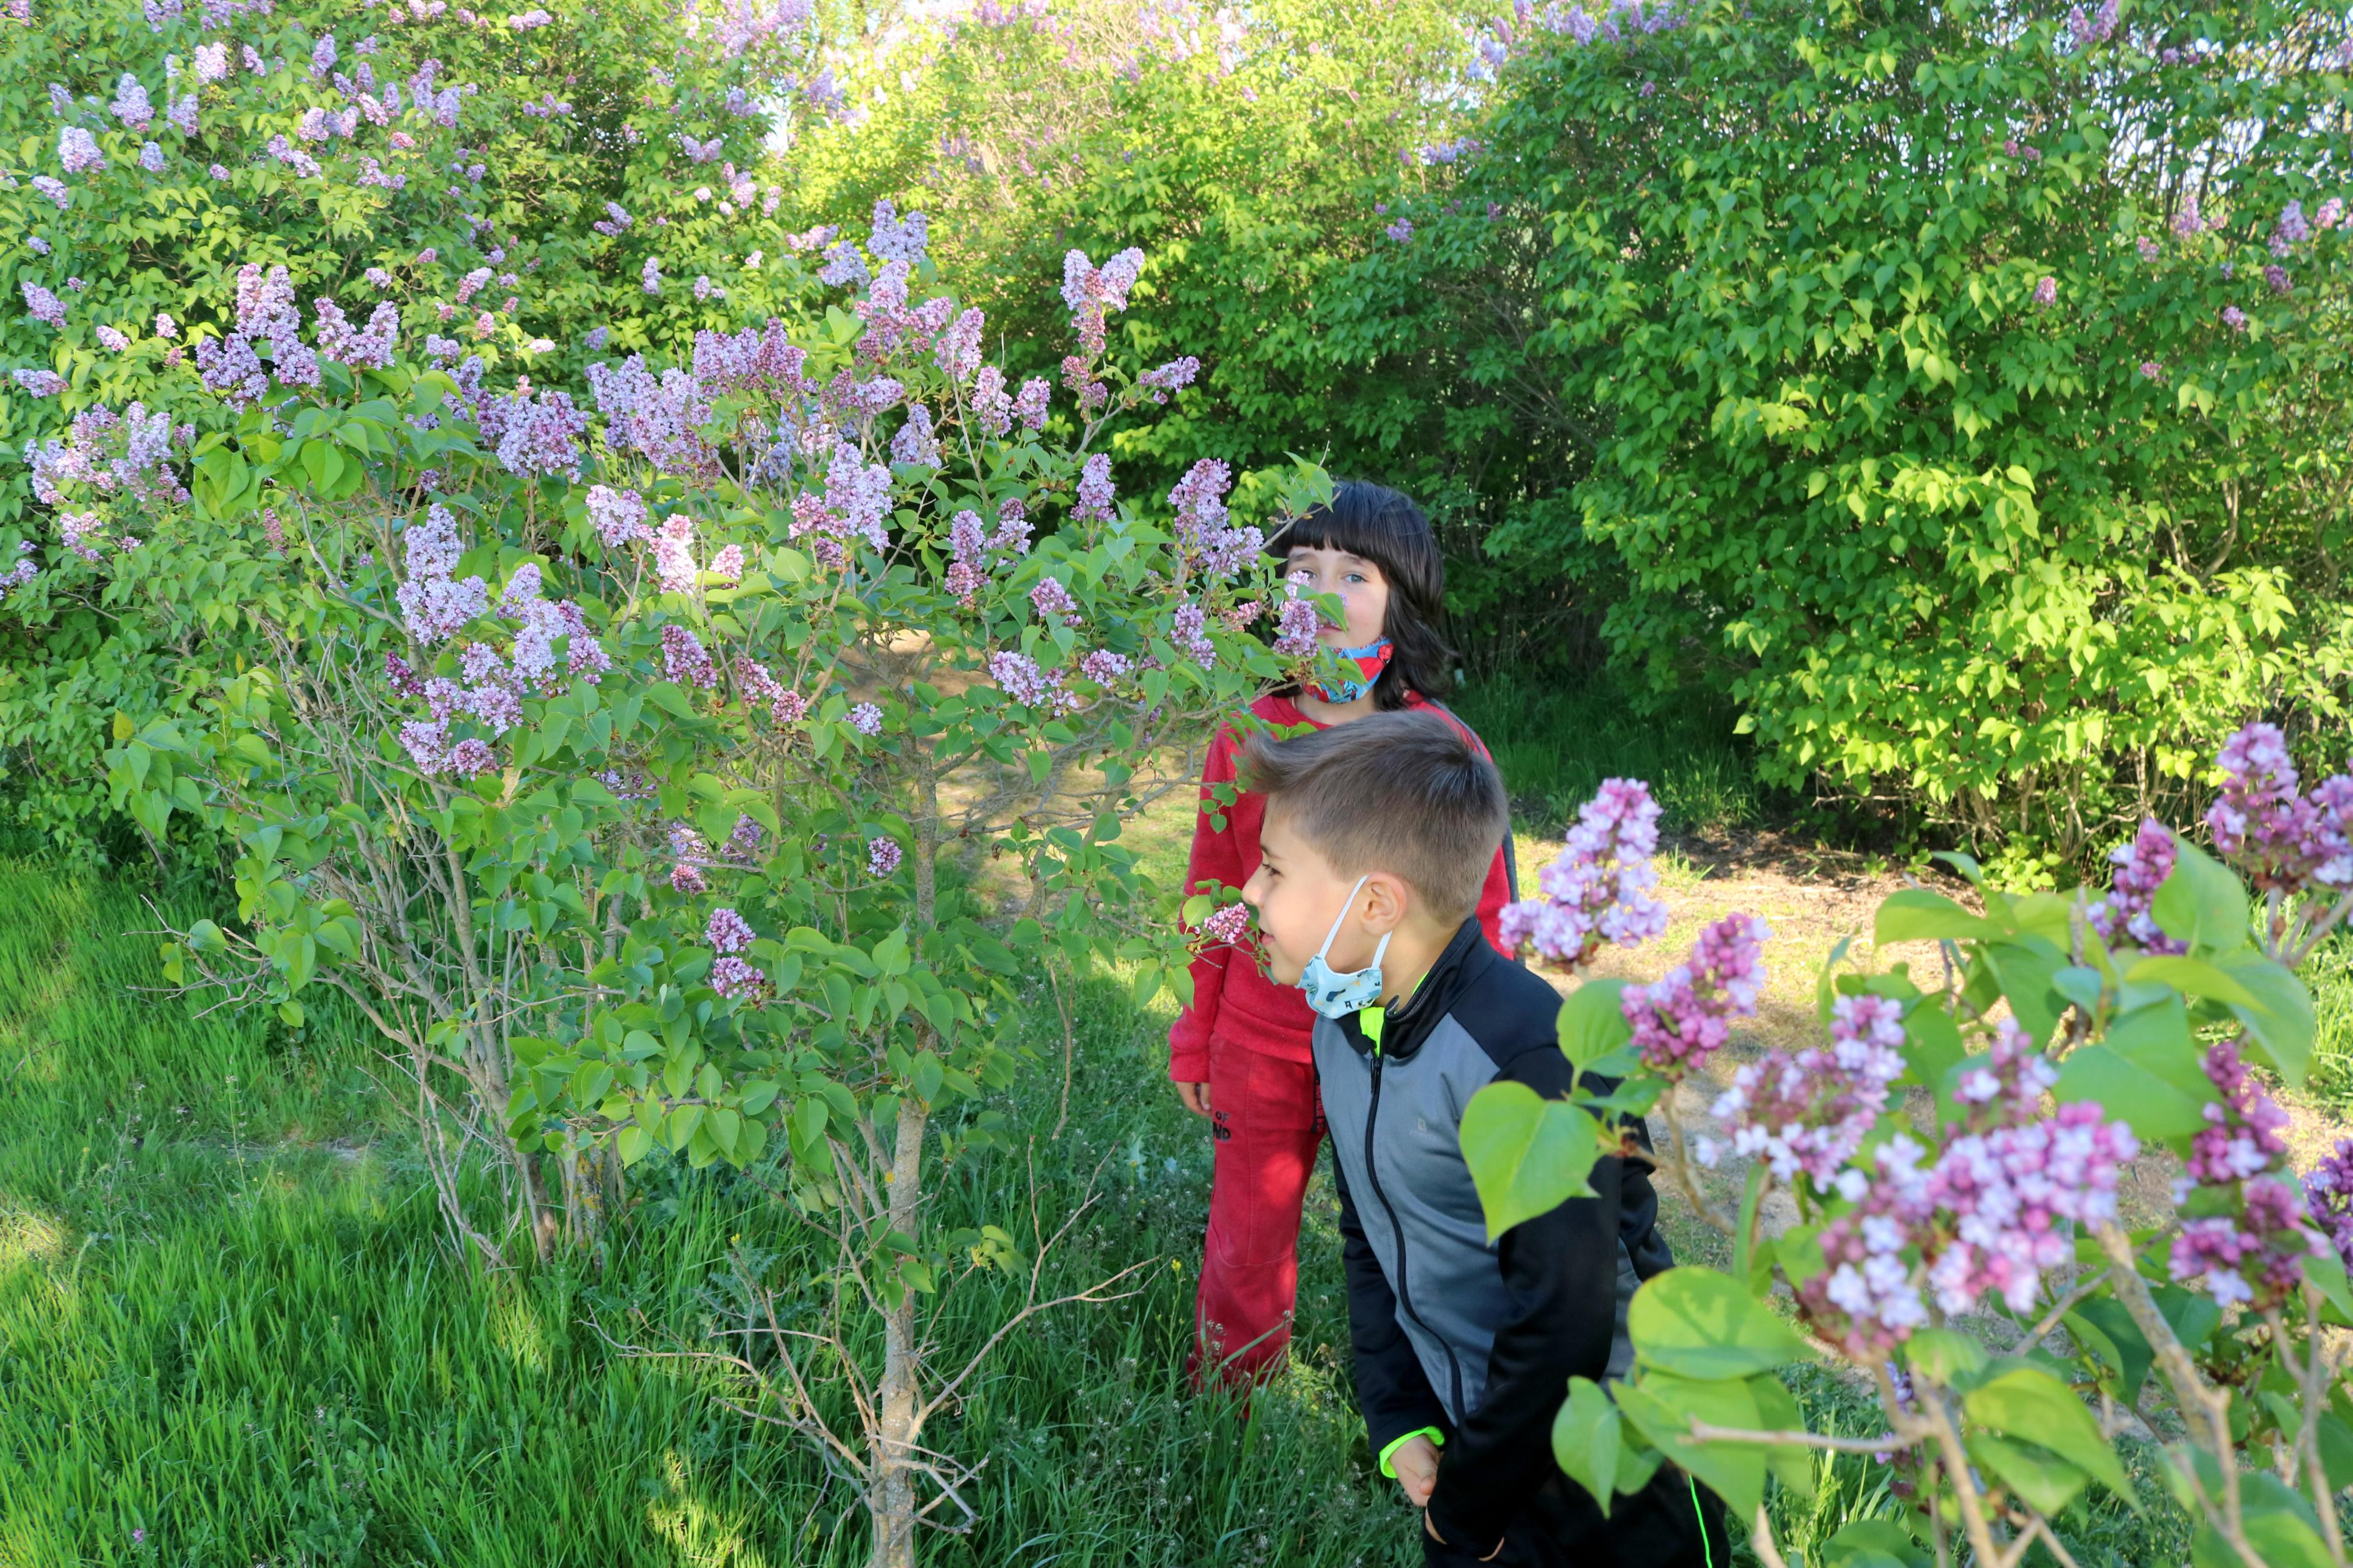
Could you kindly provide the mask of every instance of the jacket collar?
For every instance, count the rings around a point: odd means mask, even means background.
[[[1412,1058],[1440,1021],[1452,1010],[1459,994],[1481,979],[1496,957],[1475,918],[1464,921],[1411,996],[1385,1010],[1377,1054],[1396,1061]],[[1363,1028],[1366,1010],[1348,1015],[1337,1023],[1344,1037],[1360,1055],[1374,1055],[1374,1046]]]

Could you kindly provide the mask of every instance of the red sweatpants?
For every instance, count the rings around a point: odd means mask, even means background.
[[[1212,1044],[1208,1079],[1215,1163],[1204,1256],[1197,1302],[1197,1344],[1188,1368],[1198,1384],[1215,1368],[1222,1381],[1237,1383],[1260,1379],[1282,1363],[1290,1339],[1297,1281],[1297,1247],[1305,1190],[1324,1131],[1314,1068],[1220,1041]]]

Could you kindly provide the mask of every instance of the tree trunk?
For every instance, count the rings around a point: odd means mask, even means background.
[[[872,1528],[871,1568],[915,1568],[916,1473],[913,1467],[917,1436],[916,1415],[920,1394],[913,1291],[902,1285],[899,1300],[885,1316],[885,1362],[877,1394],[878,1423],[868,1499]],[[912,1239],[920,1222],[921,1150],[928,1111],[911,1096],[901,1100],[891,1177],[890,1215],[892,1230]]]

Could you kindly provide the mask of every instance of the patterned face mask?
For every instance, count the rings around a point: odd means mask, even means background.
[[[1330,704],[1345,704],[1361,698],[1371,689],[1391,659],[1394,650],[1390,640],[1384,637],[1362,647],[1333,650],[1338,659],[1353,666],[1357,673],[1352,677],[1331,674],[1311,677],[1303,685],[1304,692]]]
[[[1346,916],[1348,905],[1344,905],[1317,953],[1305,965],[1299,984],[1310,1007],[1320,1016],[1335,1020],[1372,1005],[1380,995],[1383,977],[1382,963],[1392,933],[1383,933],[1368,967],[1346,973],[1333,971],[1327,961],[1328,951]],[[1360,877],[1349,894],[1349,905],[1368,879]]]

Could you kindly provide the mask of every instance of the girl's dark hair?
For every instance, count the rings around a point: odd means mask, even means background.
[[[1380,567],[1389,592],[1383,633],[1394,646],[1390,661],[1373,688],[1376,709],[1391,711],[1407,706],[1406,691],[1440,700],[1452,691],[1454,651],[1437,631],[1443,616],[1444,563],[1427,516],[1410,499],[1398,490],[1359,479],[1338,482],[1330,503],[1312,510],[1273,534],[1265,550],[1279,560],[1296,548],[1329,548],[1367,560]]]

